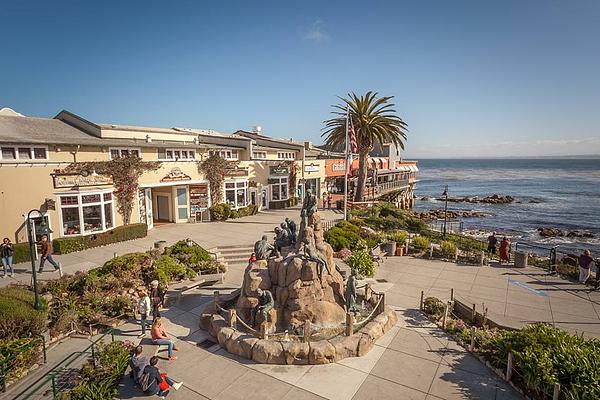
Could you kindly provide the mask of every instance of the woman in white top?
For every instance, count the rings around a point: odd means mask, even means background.
[[[151,327],[147,320],[148,314],[152,308],[150,298],[146,290],[139,291],[139,298],[137,306],[139,312],[141,316],[141,327],[142,331],[139,337],[145,336],[146,330],[147,327]]]

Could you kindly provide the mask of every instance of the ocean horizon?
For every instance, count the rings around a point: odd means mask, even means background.
[[[444,188],[448,184],[449,197],[485,197],[495,194],[514,197],[515,201],[509,204],[449,203],[447,209],[459,211],[476,211],[488,214],[485,218],[462,218],[464,230],[473,235],[483,238],[493,231],[510,238],[513,243],[519,242],[544,247],[558,246],[561,251],[576,253],[588,247],[597,258],[600,254],[600,157],[574,157],[499,158],[436,158],[418,159],[419,172],[416,193],[417,198],[416,211],[425,211],[444,208],[444,203],[441,199]],[[594,238],[540,237],[537,228],[557,228],[566,233],[576,230],[594,233]],[[420,200],[424,197],[429,200]]]

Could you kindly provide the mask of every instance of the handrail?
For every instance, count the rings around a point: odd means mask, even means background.
[[[360,329],[369,322],[373,318],[376,311],[379,311],[381,303],[383,299],[384,298],[382,293],[373,293],[375,294],[379,297],[378,301],[369,315],[361,321],[353,324],[353,329],[354,331]]]
[[[80,356],[84,354],[91,354],[92,358],[95,359],[95,353],[94,346],[96,345],[108,335],[112,336],[110,341],[114,342],[114,333],[113,329],[109,329],[98,338],[95,340],[83,350],[81,351],[74,352],[64,358],[64,359],[27,388],[15,396],[13,400],[22,399],[28,399],[35,394],[39,390],[49,383],[52,385],[52,390],[53,398],[55,398],[58,393],[56,389],[55,382],[57,375],[73,364],[73,362],[78,358],[73,356]]]
[[[190,242],[200,247],[206,251],[206,252],[212,256],[213,256],[214,261],[218,261],[218,257],[217,253],[213,252],[210,251],[206,249],[194,240],[190,238],[185,238],[186,242]]]

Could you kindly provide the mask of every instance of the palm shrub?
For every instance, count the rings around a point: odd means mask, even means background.
[[[430,242],[426,237],[422,236],[417,236],[412,239],[412,244],[414,248],[420,251],[427,251],[430,247]]]
[[[359,275],[366,277],[373,277],[375,273],[375,266],[372,260],[370,255],[365,251],[356,251],[347,259],[347,263],[350,267],[352,269],[356,270]]]
[[[394,232],[388,235],[388,239],[394,242],[399,246],[404,246],[405,243],[408,237],[408,232],[404,231],[394,231]]]
[[[453,259],[455,257],[457,248],[455,244],[453,242],[449,241],[442,241],[440,245],[441,249],[441,253],[442,257],[449,259]]]

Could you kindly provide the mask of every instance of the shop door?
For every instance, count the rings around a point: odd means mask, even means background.
[[[145,201],[146,218],[146,222],[148,229],[152,229],[153,227],[153,217],[152,200],[151,189],[145,189],[144,195]]]
[[[169,197],[165,195],[160,195],[159,193],[156,197],[157,209],[157,217],[156,219],[160,221],[169,221]]]
[[[188,222],[189,218],[188,190],[187,187],[176,187],[175,190],[176,202],[175,200],[176,208],[176,212],[175,214],[176,218],[175,222]]]
[[[269,207],[269,189],[268,187],[264,187],[262,190],[261,194],[262,200],[261,204],[263,209],[268,209]]]
[[[312,178],[306,180],[305,188],[308,190],[311,190],[311,193],[318,197],[319,197],[320,193],[318,193],[318,179],[316,178]]]

